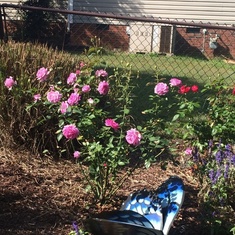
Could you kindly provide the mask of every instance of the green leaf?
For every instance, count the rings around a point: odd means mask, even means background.
[[[178,114],[174,115],[174,116],[172,120],[173,122],[177,120],[178,119],[180,115]]]
[[[57,141],[60,141],[61,140],[63,136],[62,131],[61,133],[57,135]]]

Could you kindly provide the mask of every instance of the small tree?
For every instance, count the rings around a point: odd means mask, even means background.
[[[33,42],[43,43],[56,46],[60,45],[63,38],[61,36],[65,30],[63,22],[61,28],[61,16],[58,14],[45,11],[39,10],[25,10],[20,13],[20,16],[22,20],[22,26],[17,33],[16,38],[21,41],[28,42],[28,41]],[[53,0],[28,0],[23,2],[24,5],[36,7],[48,8],[52,8],[56,5]]]

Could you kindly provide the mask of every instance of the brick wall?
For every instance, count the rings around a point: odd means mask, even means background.
[[[71,27],[70,41],[70,45],[75,47],[78,46],[85,47],[92,46],[91,39],[95,37],[96,37],[100,39],[100,46],[112,50],[116,50],[127,51],[129,48],[129,37],[126,32],[126,26],[120,25],[109,25],[89,24],[72,24]]]
[[[182,27],[177,27],[176,31],[174,53],[176,55],[182,55],[195,56],[202,57],[210,59],[219,56],[223,56],[229,58],[235,58],[235,32],[228,30],[220,30],[210,29],[206,30],[206,33],[203,33],[203,29],[198,28]],[[100,38],[100,46],[112,50],[116,49],[123,51],[129,51],[129,37],[126,31],[126,26],[120,25],[110,25],[88,24],[73,24],[71,27],[71,31],[69,44],[75,47],[87,47],[92,46],[91,41],[92,38],[96,37]],[[213,50],[210,46],[210,39],[215,37],[219,34],[219,38],[216,40],[217,44],[217,48]]]
[[[194,33],[192,29],[184,27],[177,27],[176,35],[175,48],[175,55],[196,55],[208,58],[213,58],[217,56],[223,56],[229,58],[235,58],[235,44],[233,43],[235,40],[235,32],[228,30],[220,30],[208,29],[204,35],[203,29],[194,29],[195,31]],[[210,46],[210,39],[216,38],[217,34],[220,37],[216,40],[217,44],[217,48],[213,50]]]

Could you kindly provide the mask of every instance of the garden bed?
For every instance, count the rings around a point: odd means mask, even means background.
[[[23,150],[1,148],[0,153],[0,178],[1,182],[0,195],[1,202],[0,227],[0,234],[11,235],[48,234],[68,234],[72,229],[72,222],[76,220],[81,227],[83,222],[90,214],[97,213],[104,210],[111,210],[119,208],[129,193],[135,190],[145,188],[149,189],[156,188],[171,175],[177,175],[182,178],[186,186],[186,191],[185,200],[181,210],[174,223],[169,235],[178,234],[203,234],[200,224],[200,213],[197,199],[198,187],[189,170],[176,166],[169,161],[167,171],[164,171],[159,164],[154,164],[148,169],[143,168],[137,169],[118,192],[116,198],[111,202],[105,205],[92,205],[92,200],[88,192],[84,191],[82,176],[77,166],[72,161],[66,160],[56,161],[48,158],[44,159],[34,156]]]

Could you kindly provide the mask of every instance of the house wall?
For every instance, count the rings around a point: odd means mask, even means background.
[[[128,15],[142,17],[142,16],[151,17],[161,18],[173,20],[178,19],[176,20],[182,21],[182,20],[207,23],[230,24],[235,24],[235,0],[209,0],[205,1],[201,0],[200,1],[184,0],[177,1],[175,0],[118,0],[74,0],[74,10],[90,11],[95,12],[110,13]]]
[[[200,23],[206,23],[232,26],[235,25],[235,0],[225,0],[227,1],[215,0],[200,1],[184,0],[177,1],[169,0],[111,0],[74,0],[73,7],[74,5],[74,10],[78,10],[103,13],[110,13],[140,17],[150,17],[173,20]],[[208,30],[206,35],[203,34],[203,29],[201,29],[196,33],[188,31],[187,27],[176,26],[176,35],[174,49],[175,54],[196,54],[210,58],[219,55],[235,58],[235,45],[231,42],[235,42],[235,34],[233,31],[219,30]],[[97,18],[80,17],[74,16],[74,23],[91,23],[100,24],[105,23],[104,20]],[[210,39],[216,37],[216,33],[220,35],[217,41],[217,48],[215,49],[210,48]],[[121,24],[123,23],[112,20],[109,24]],[[124,44],[128,43],[125,36],[122,40],[126,40]]]

